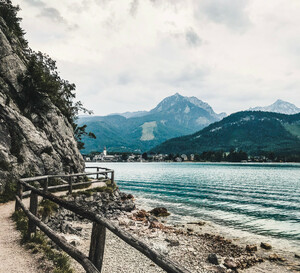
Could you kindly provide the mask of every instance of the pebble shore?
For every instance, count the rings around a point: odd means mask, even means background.
[[[152,248],[167,256],[172,260],[183,266],[192,272],[218,272],[222,273],[239,272],[251,273],[268,272],[275,273],[300,272],[300,261],[289,261],[273,252],[272,249],[264,249],[259,245],[245,247],[219,235],[203,232],[206,222],[202,221],[179,226],[168,224],[167,217],[157,217],[148,212],[141,210],[135,206],[133,196],[117,191],[112,194],[98,192],[89,197],[82,195],[67,198],[70,201],[86,207],[110,219],[113,223],[144,242]],[[108,273],[115,272],[150,272],[165,272],[142,254],[127,244],[109,231],[107,231],[103,268],[102,272]],[[88,256],[92,224],[85,220],[80,219],[71,212],[61,208],[55,215],[46,220],[51,227],[62,234],[70,242]],[[74,262],[73,266],[77,272],[85,272],[80,265]]]

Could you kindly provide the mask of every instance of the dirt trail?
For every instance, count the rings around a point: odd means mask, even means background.
[[[32,273],[43,272],[38,269],[39,263],[35,257],[23,248],[20,244],[20,232],[15,229],[15,224],[10,218],[14,210],[15,202],[11,200],[11,202],[4,204],[0,204],[0,269],[0,273]]]
[[[45,272],[40,268],[41,263],[36,256],[32,255],[29,251],[25,250],[20,244],[21,235],[19,231],[16,230],[14,222],[10,218],[14,210],[16,202],[12,201],[4,204],[0,204],[0,273],[41,273]],[[106,184],[102,182],[92,184],[89,188],[106,186]],[[27,208],[29,205],[29,198],[23,200],[23,202]],[[65,191],[54,194],[57,195],[62,195],[66,193]],[[75,193],[78,190],[74,190]]]

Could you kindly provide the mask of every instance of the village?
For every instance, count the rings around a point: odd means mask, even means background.
[[[104,147],[104,150],[100,153],[101,152],[96,153],[92,153],[88,155],[83,155],[85,161],[88,162],[168,162],[173,161],[177,162],[188,161],[194,161],[194,156],[193,154],[188,156],[186,154],[178,155],[174,158],[174,156],[170,156],[169,154],[149,154],[145,153],[141,154],[129,153],[122,153],[108,154],[106,147]]]
[[[108,152],[105,146],[102,152],[93,152],[89,154],[83,156],[85,162],[239,162],[243,163],[252,162],[285,162],[284,158],[277,158],[271,153],[267,155],[262,155],[250,156],[243,152],[236,149],[229,152],[222,152],[224,151],[214,152],[211,151],[207,152],[203,152],[201,155],[197,154],[175,154],[161,154],[147,153],[145,152],[141,154],[137,153],[108,153]]]

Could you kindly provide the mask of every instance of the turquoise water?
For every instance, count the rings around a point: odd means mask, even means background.
[[[148,207],[165,206],[172,214],[172,221],[179,221],[201,219],[207,220],[222,226],[233,228],[237,230],[245,231],[260,235],[265,235],[277,238],[283,238],[300,244],[300,164],[250,164],[194,163],[88,163],[89,167],[93,165],[108,167],[115,170],[115,178],[121,190],[134,194],[137,198],[138,202]]]

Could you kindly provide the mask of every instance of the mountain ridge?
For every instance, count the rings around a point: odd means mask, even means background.
[[[82,151],[85,153],[103,149],[105,145],[109,151],[133,151],[140,152],[145,151],[172,137],[180,136],[195,132],[216,121],[220,120],[225,114],[223,113],[219,114],[215,113],[211,107],[206,103],[194,97],[185,97],[177,93],[164,99],[155,107],[146,113],[143,111],[119,114],[113,114],[106,116],[79,117],[78,122],[79,125],[87,124],[87,130],[92,131],[97,137],[96,141],[88,138],[82,139],[85,143],[86,149]]]
[[[229,151],[232,149],[237,149],[242,150],[250,154],[255,155],[267,152],[276,152],[282,154],[300,154],[300,114],[288,115],[277,113],[253,111],[242,111],[231,115],[218,122],[214,123],[203,129],[193,134],[168,140],[152,149],[151,152],[164,153],[201,153],[205,151],[219,151],[217,150]]]

